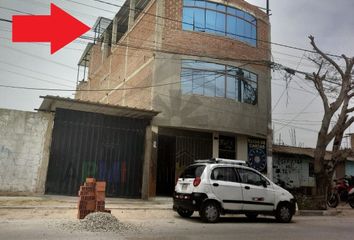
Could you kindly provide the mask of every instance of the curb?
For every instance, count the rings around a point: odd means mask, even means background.
[[[336,211],[330,210],[300,210],[295,214],[298,216],[336,216],[343,212],[340,210],[334,210]]]
[[[6,209],[10,210],[14,210],[18,209],[20,210],[22,209],[27,210],[31,209],[50,210],[77,210],[77,207],[72,206],[61,206],[63,207],[57,206],[0,206],[0,210],[6,210]],[[172,212],[172,206],[171,208],[165,207],[158,208],[154,207],[109,207],[109,206],[106,208],[113,210],[171,210]]]

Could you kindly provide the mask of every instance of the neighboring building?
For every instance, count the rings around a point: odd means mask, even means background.
[[[303,189],[305,192],[310,194],[315,185],[314,160],[314,156],[315,148],[306,148],[286,146],[277,145],[273,145],[273,176],[274,182],[288,189]],[[354,175],[354,157],[348,157],[343,163],[339,164],[336,170],[335,178],[340,178],[346,175]],[[325,160],[331,160],[331,152],[327,151],[325,155]]]
[[[181,169],[195,159],[215,157],[250,160],[255,168],[267,173],[267,154],[271,156],[271,140],[270,135],[271,113],[270,34],[270,27],[268,15],[258,8],[242,0],[219,1],[173,0],[127,0],[111,22],[101,17],[94,26],[97,36],[94,44],[88,45],[79,63],[79,67],[85,69],[85,79],[79,82],[78,90],[86,90],[111,89],[106,91],[78,91],[75,99],[107,104],[154,110],[160,113],[151,120],[151,129],[153,148],[149,154],[150,158],[151,174],[148,188],[150,196],[171,194],[177,177]]]

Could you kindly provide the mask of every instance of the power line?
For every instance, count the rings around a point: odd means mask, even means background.
[[[10,20],[5,19],[1,18],[0,17],[0,21],[11,23],[13,22]]]
[[[274,132],[277,132],[290,125],[295,119],[301,115],[301,113],[308,109],[312,103],[316,100],[319,95],[316,95],[302,110],[289,121],[289,122],[279,129]]]
[[[186,24],[190,24],[187,22],[183,22],[183,21],[171,18],[169,18],[150,13],[143,10],[135,9],[133,9],[128,6],[121,5],[115,4],[101,0],[91,0],[98,2],[109,5],[122,8],[125,8],[129,10],[138,11],[145,14],[145,15],[149,15],[164,19],[164,20],[168,20],[173,21],[179,23]],[[302,51],[313,53],[317,53],[316,51],[302,48],[297,47],[279,43],[269,41],[260,39],[243,36],[235,34],[236,36],[241,37],[247,38],[253,40],[274,45],[292,49]],[[327,55],[335,57],[341,57],[343,56],[327,53]],[[218,30],[212,29],[213,31],[217,31]]]
[[[159,15],[147,12],[143,10],[135,9],[131,9],[130,7],[122,5],[115,4],[108,2],[100,0],[92,0],[100,3],[121,8],[127,8],[128,10],[132,10],[140,12],[146,14],[144,15],[149,15],[168,20],[184,24],[189,24],[189,23],[179,20],[171,18],[164,17]],[[266,43],[275,45],[296,50],[308,52],[313,53],[317,53],[316,51],[292,46],[284,44],[259,39],[240,35],[234,34],[233,35],[240,37],[247,38],[253,40]],[[84,5],[101,10],[103,9],[99,8],[86,4],[83,4],[76,2],[72,0],[67,0],[67,1],[76,3],[82,5]],[[334,54],[327,53],[327,55],[335,57],[342,57],[342,56]],[[30,14],[30,13],[23,12],[23,13]],[[214,29],[210,30],[216,31],[218,31]],[[210,36],[214,36],[211,33]],[[9,20],[4,19],[4,20],[9,21]],[[19,10],[15,10],[13,11],[17,11]],[[166,27],[165,25],[162,26]]]
[[[313,129],[301,127],[293,125],[286,123],[285,123],[274,121],[275,124],[279,124],[283,126],[281,129],[283,129],[285,127],[290,126],[294,128],[307,131],[317,133],[319,132]],[[280,130],[275,130],[275,132],[277,132]]]

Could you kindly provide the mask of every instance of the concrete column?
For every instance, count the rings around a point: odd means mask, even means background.
[[[118,23],[117,16],[115,16],[113,20],[112,33],[112,44],[116,44],[117,43],[118,31]]]
[[[213,150],[212,154],[213,158],[218,158],[219,156],[219,134],[218,132],[214,132],[213,135]]]
[[[243,135],[239,135],[238,137],[237,135],[237,143],[236,141],[237,147],[236,151],[237,153],[237,159],[239,160],[243,160],[248,161],[248,137]]]
[[[142,199],[148,199],[156,196],[156,183],[157,161],[157,137],[158,128],[154,126],[146,126],[145,143],[145,147],[144,160],[143,169],[142,188],[141,195]]]
[[[149,195],[149,187],[150,167],[152,148],[152,133],[151,126],[147,126],[146,128],[145,135],[145,146],[143,170],[142,185],[142,189],[141,193],[142,195],[142,199],[148,199]]]
[[[135,19],[134,20],[135,16],[136,0],[130,0],[130,4],[129,9],[130,7],[129,14],[128,27],[128,31],[131,30],[132,27],[134,23]]]

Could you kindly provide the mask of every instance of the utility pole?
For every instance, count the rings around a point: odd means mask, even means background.
[[[270,0],[267,0],[267,7],[266,5],[267,13],[268,17],[270,14],[270,8],[268,7],[270,7],[269,4],[270,4],[269,1]]]

